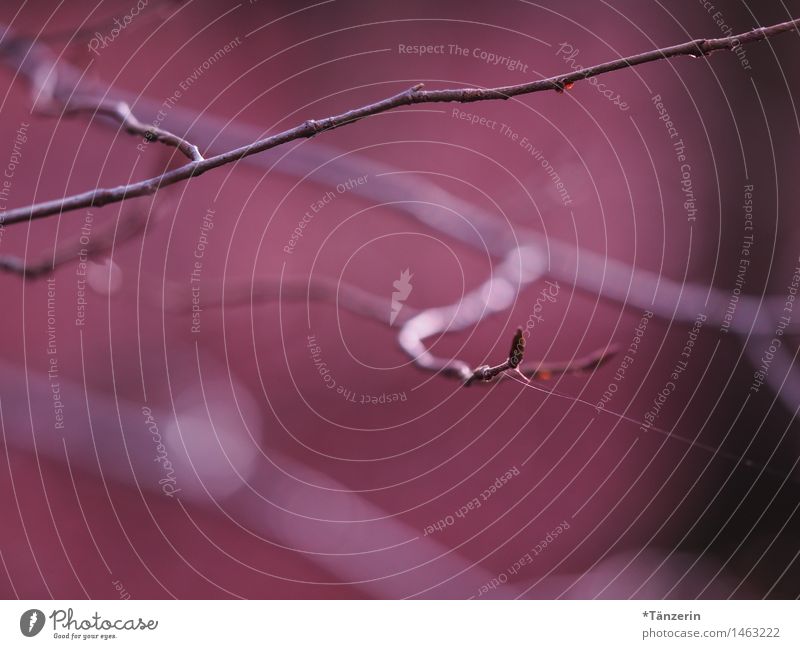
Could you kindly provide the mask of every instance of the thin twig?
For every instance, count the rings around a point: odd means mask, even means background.
[[[84,236],[76,235],[58,243],[54,251],[49,253],[42,253],[38,259],[31,260],[15,255],[0,255],[0,271],[17,274],[26,279],[34,279],[49,274],[57,267],[81,257],[90,259],[106,252],[111,248],[122,244],[142,232],[147,222],[145,215],[137,212],[122,219],[118,225],[110,223],[98,231],[93,232],[87,244]]]
[[[398,342],[415,364],[426,369],[446,368],[442,375],[459,378],[468,384],[477,379],[486,382],[512,368],[516,369],[522,359],[522,344],[516,338],[509,363],[491,368],[484,365],[473,370],[463,361],[437,359],[427,351],[421,339],[431,335],[430,325],[434,322],[441,332],[458,330],[479,321],[485,316],[508,307],[521,288],[540,276],[540,267],[532,262],[545,259],[537,250],[515,246],[509,253],[507,244],[496,228],[487,228],[487,222],[481,226],[483,243],[494,252],[506,251],[506,260],[494,282],[486,282],[457,306],[452,318],[438,317],[442,309],[436,307],[426,310],[422,319],[399,333]],[[255,279],[253,283],[235,282],[223,291],[211,291],[213,297],[205,300],[207,306],[233,306],[285,298],[291,300],[322,300],[332,302],[352,312],[395,327],[403,326],[420,313],[408,305],[394,321],[387,321],[388,302],[357,287],[323,278],[295,279],[266,279]],[[82,111],[104,112],[124,125],[131,116],[127,104],[84,97],[75,86],[77,75],[68,65],[55,61],[46,48],[32,45],[19,64],[31,84],[36,106],[43,103],[58,107],[61,95],[69,98],[61,102],[64,114]],[[581,372],[597,365],[597,353],[587,359],[555,364],[534,363],[532,368],[520,371],[530,378],[546,379],[558,373]],[[8,257],[5,269],[19,271],[26,277],[47,272],[57,265],[52,258],[35,265],[26,264],[20,258]],[[184,288],[177,282],[168,285],[166,304],[169,310],[179,312],[191,307],[191,300],[186,299]],[[79,254],[73,243],[67,243],[57,257],[65,261]],[[24,49],[18,40],[15,46],[5,50],[5,59],[16,60],[15,49]],[[408,343],[411,338],[423,352],[418,358]],[[185,142],[170,133],[171,139],[166,142],[174,145]],[[106,95],[95,89],[91,96]],[[526,257],[523,265],[522,252]]]
[[[117,223],[110,222],[93,229],[90,235],[77,234],[56,243],[52,251],[40,253],[32,260],[27,257],[9,254],[0,255],[0,271],[19,275],[26,280],[35,279],[51,273],[57,268],[78,258],[92,259],[129,241],[144,231],[151,224],[159,220],[172,209],[176,207],[174,199],[167,195],[152,206],[150,214],[138,209],[127,215],[125,207],[121,209],[121,216]]]
[[[524,378],[528,380],[549,380],[558,375],[567,374],[584,374],[599,367],[614,356],[619,351],[619,346],[615,344],[610,345],[603,349],[595,351],[585,356],[565,362],[547,363],[543,361],[536,361],[525,367],[520,367],[525,352],[525,339],[522,328],[518,328],[512,341],[511,349],[508,357],[504,362],[494,366],[484,365],[472,370],[472,375],[467,378],[464,386],[468,386],[477,381],[488,382],[499,376],[507,376],[506,372],[515,371]]]
[[[276,277],[272,278],[257,278],[252,281],[230,281],[223,286],[222,282],[204,281],[203,304],[205,308],[230,308],[274,302],[283,299],[289,301],[319,301],[333,303],[357,315],[369,318],[388,326],[399,326],[419,312],[406,304],[393,324],[389,323],[390,302],[351,284],[322,277]],[[165,303],[167,310],[177,313],[189,312],[193,306],[188,284],[170,282],[166,289]]]
[[[483,254],[501,258],[519,245],[525,245],[524,267],[546,264],[546,276],[607,300],[641,310],[649,310],[663,319],[692,323],[700,311],[707,314],[709,324],[719,326],[723,323],[730,295],[721,289],[673,280],[664,275],[638,268],[600,253],[544,235],[532,228],[515,223],[512,231],[507,222],[430,180],[425,174],[400,173],[399,169],[356,153],[347,153],[318,141],[295,149],[290,156],[281,158],[278,165],[278,150],[245,159],[244,163],[261,171],[274,171],[334,189],[342,178],[354,177],[369,170],[371,182],[351,188],[352,195],[390,207],[392,211],[414,219],[425,226],[463,243]],[[218,150],[232,148],[257,136],[257,127],[234,122],[230,123],[205,113],[201,114],[177,106],[169,115],[176,125],[172,130],[183,130],[192,125],[194,139],[207,140],[214,139]],[[775,330],[773,322],[784,306],[785,297],[774,295],[758,297],[741,295],[730,330],[746,335],[750,332],[767,334]],[[161,104],[139,99],[154,113]],[[447,210],[431,209],[434,205],[447,206]],[[793,331],[799,330],[796,322],[788,326]],[[461,219],[450,218],[453,213],[459,214]]]
[[[511,251],[493,271],[491,277],[478,287],[467,293],[456,303],[447,306],[430,308],[409,319],[402,327],[398,335],[398,344],[418,368],[462,381],[467,387],[475,382],[488,382],[510,370],[520,373],[527,378],[545,380],[559,374],[572,373],[584,373],[597,367],[616,353],[616,346],[611,346],[582,358],[574,358],[567,362],[549,363],[538,361],[520,368],[525,348],[525,335],[528,331],[518,330],[514,337],[508,358],[497,366],[481,365],[474,368],[463,360],[436,357],[423,342],[433,335],[463,330],[480,322],[490,315],[512,308],[518,298],[521,289],[539,279],[545,271],[541,256],[532,255],[528,247],[520,247]],[[540,260],[539,268],[522,262],[533,258]]]
[[[30,82],[34,113],[57,118],[72,114],[86,113],[105,116],[118,123],[128,134],[141,136],[148,141],[157,141],[179,150],[192,162],[204,160],[198,147],[185,139],[155,125],[146,124],[137,119],[127,102],[78,93],[75,86],[79,77],[78,73],[72,67],[53,58],[48,49],[23,37],[13,36],[0,45],[0,54],[9,64],[18,63],[20,73]],[[60,93],[60,84],[65,81],[66,89]]]
[[[99,188],[72,196],[9,210],[0,217],[0,224],[7,225],[88,207],[96,207],[154,193],[163,187],[195,177],[221,166],[301,138],[310,138],[321,132],[332,130],[353,122],[400,107],[419,103],[442,102],[468,102],[503,99],[548,90],[563,91],[577,82],[612,71],[678,56],[704,56],[718,50],[730,50],[739,45],[762,40],[796,29],[800,24],[800,18],[790,21],[723,38],[713,39],[698,39],[669,47],[618,59],[570,73],[528,83],[494,88],[466,88],[422,91],[423,84],[418,84],[404,91],[377,102],[333,116],[318,120],[310,119],[295,127],[252,143],[203,160],[197,160],[158,176],[127,185],[110,188]]]
[[[26,52],[20,64],[22,75],[28,77],[41,99],[52,100],[59,91],[58,84],[66,80],[73,80],[76,76],[69,66],[62,62],[58,62],[58,75],[52,58],[44,48],[31,46]],[[740,42],[745,36],[749,40],[758,40],[789,29],[796,27],[797,20],[778,26],[761,30],[755,30],[742,37],[731,37],[731,39],[719,39],[712,41],[697,41],[665,50],[657,50],[648,54],[623,60],[621,67],[628,65],[636,65],[651,60],[684,54],[693,54],[693,51],[683,51],[696,46],[698,52],[703,51],[707,53],[716,49],[725,49],[725,42],[729,40],[739,38]],[[580,359],[575,359],[568,363],[553,364],[533,363],[517,369],[529,378],[546,379],[556,374],[587,371],[596,367],[611,356],[607,349]],[[505,363],[495,367],[483,366],[472,371],[467,364],[462,361],[446,361],[442,359],[436,359],[425,368],[430,370],[444,369],[443,373],[448,376],[450,370],[454,370],[453,375],[461,378],[470,377],[473,381],[485,377],[485,369],[489,367],[491,378],[498,375],[502,378],[510,367],[504,367]],[[508,250],[504,237],[498,235],[499,231],[494,221],[484,223],[480,218],[477,222],[470,218],[470,227],[466,235],[456,237],[468,243],[473,244],[471,237],[475,237],[476,233],[475,228],[481,233],[478,237],[484,246],[491,242],[491,248],[495,253]],[[253,301],[258,301],[262,299],[274,299],[276,282],[271,280],[257,280],[257,284],[253,287],[246,287],[247,293]],[[526,263],[545,257],[545,250],[539,250],[539,234],[532,231],[521,237],[527,243],[528,253],[525,257]],[[416,359],[418,365],[425,367],[425,361],[433,359],[422,344],[422,338],[427,337],[416,326],[405,331],[405,339],[414,338],[412,342],[424,351],[425,355]],[[304,282],[305,288],[303,294],[312,299],[325,299],[330,297],[330,287],[323,283]],[[569,266],[570,276],[573,280],[588,276],[584,273],[580,273],[576,278],[571,275],[574,271],[572,259],[575,255],[575,251],[569,249],[569,254],[564,254],[567,246],[562,246],[559,250],[550,250],[561,263],[556,266]],[[415,212],[411,215],[418,218],[431,227],[442,230],[446,228],[447,234],[453,234],[453,222],[448,220],[447,224],[432,218],[426,210],[424,216]],[[371,304],[367,310],[361,309],[360,313],[382,321],[384,307],[380,298],[374,298],[375,302]],[[614,68],[609,63],[575,73],[582,78],[586,78]],[[639,278],[634,278],[632,269],[625,267],[628,282],[634,290],[640,285]],[[617,299],[618,295],[607,295],[605,290],[609,286],[609,282],[605,282],[598,286],[592,285],[591,289],[596,289],[602,294],[613,299]],[[345,309],[359,302],[350,300],[347,289],[345,288],[341,304]],[[0,54],[13,62],[13,47],[9,47],[4,51],[0,47]],[[518,93],[538,91],[530,83],[525,86],[516,87]],[[662,315],[674,314],[674,305],[665,303]],[[98,100],[85,100],[85,109],[89,110],[99,105]],[[418,315],[406,309],[404,317],[396,324],[401,324],[412,316]],[[426,321],[430,322],[430,317],[437,309],[430,309],[423,313]],[[76,97],[73,93],[74,87],[67,84],[66,92],[61,94]],[[592,274],[592,283],[605,276],[605,273]],[[284,297],[292,298],[292,290],[284,286]],[[569,77],[561,77],[565,88],[572,82]],[[230,291],[226,294],[235,303],[239,301],[239,296],[232,295]],[[19,50],[25,50],[17,40],[15,47]],[[481,96],[468,99],[470,101],[486,98]],[[300,283],[298,283],[295,292],[298,296]],[[551,266],[548,274],[557,269]],[[446,99],[439,97],[435,101],[445,101]],[[355,307],[349,310],[360,312]],[[603,266],[605,272],[609,270],[607,266]],[[105,94],[96,91],[94,95]],[[623,264],[618,264],[621,272]],[[542,84],[546,82],[535,82],[535,84]],[[483,314],[487,315],[486,311],[482,308]],[[551,265],[554,260],[551,254]],[[300,149],[301,153],[308,149]],[[514,292],[515,296],[520,286]],[[247,147],[240,147],[237,151]],[[588,290],[589,286],[582,286]],[[656,305],[649,307],[655,309]],[[604,260],[606,265],[609,260]],[[410,351],[404,346],[405,351]],[[643,291],[649,294],[651,291]],[[555,244],[550,242],[551,247]],[[539,89],[550,89],[546,87]],[[430,95],[433,93],[424,93]]]
[[[229,308],[266,303],[282,300],[295,301],[322,301],[332,303],[354,314],[372,319],[389,327],[401,327],[422,313],[406,304],[393,324],[389,322],[390,301],[345,282],[339,282],[326,278],[257,278],[254,282],[232,281],[223,288],[221,281],[216,283],[207,291],[212,297],[203,297],[203,306]],[[510,370],[515,370],[529,380],[548,380],[560,374],[582,374],[597,368],[616,353],[617,347],[613,345],[583,357],[564,362],[548,363],[544,361],[535,361],[521,368],[525,347],[525,339],[522,329],[518,329],[514,337],[508,359],[497,366],[484,365],[470,370],[464,361],[457,360],[437,361],[437,365],[423,365],[424,369],[443,371],[441,375],[462,380],[467,387],[475,382],[488,382]],[[172,282],[167,285],[165,303],[168,310],[175,313],[186,313],[192,309],[192,299],[186,287],[177,282]],[[401,344],[402,348],[418,366],[419,361],[410,350]]]

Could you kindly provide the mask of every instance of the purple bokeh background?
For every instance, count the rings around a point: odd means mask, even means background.
[[[75,326],[77,279],[74,263],[55,271],[57,357],[66,408],[64,429],[56,429],[48,391],[48,282],[5,275],[2,360],[1,593],[6,597],[115,598],[121,583],[132,598],[557,597],[798,597],[798,446],[791,394],[781,401],[769,387],[752,394],[753,368],[741,339],[708,324],[655,426],[674,435],[638,427],[680,356],[692,324],[656,316],[607,409],[634,421],[593,408],[614,377],[617,359],[588,376],[568,376],[540,385],[568,398],[551,396],[511,381],[469,388],[411,367],[388,327],[315,301],[202,308],[200,333],[191,332],[191,314],[172,312],[172,281],[190,298],[189,278],[207,209],[215,210],[202,260],[201,300],[219,297],[219,288],[270,276],[316,276],[349,282],[388,300],[402,270],[411,269],[413,288],[405,304],[416,309],[451,304],[487,278],[498,260],[412,220],[390,205],[342,191],[316,214],[290,255],[283,251],[299,219],[328,191],[315,172],[303,179],[238,163],[143,199],[92,210],[96,225],[138,212],[152,215],[146,233],[95,260],[84,325]],[[496,217],[508,236],[524,229],[706,291],[712,286],[730,296],[739,269],[744,185],[754,185],[755,243],[743,293],[783,296],[799,258],[800,240],[792,220],[797,197],[797,33],[746,46],[749,71],[734,53],[657,62],[600,77],[630,108],[622,110],[590,84],[498,102],[424,105],[393,111],[279,150],[325,145],[419,176]],[[221,3],[199,1],[146,7],[105,49],[87,50],[96,25],[106,35],[131,3],[106,1],[95,8],[38,2],[3,6],[1,21],[17,34],[30,35],[118,96],[149,99],[132,105],[142,121],[222,46],[238,43],[190,83],[161,126],[178,130],[180,110],[222,118],[219,140],[235,136],[233,122],[270,133],[377,100],[422,81],[430,88],[513,84],[699,37],[723,37],[715,12],[736,32],[790,19],[800,6],[718,1],[712,13],[699,2],[377,3],[338,0],[304,10],[291,2]],[[6,68],[0,137],[9,156],[20,124],[29,122],[8,208],[149,176],[184,162],[158,143],[136,150],[141,139],[77,116],[57,120],[32,114],[29,88]],[[571,359],[614,342],[627,348],[644,311],[560,282],[558,299],[547,305],[526,350],[530,358]],[[434,342],[434,352],[478,365],[503,360],[515,327],[526,322],[544,281],[521,291],[513,309]],[[37,257],[84,225],[83,212],[4,229],[0,253]],[[157,413],[182,495],[169,498],[158,487],[159,465],[142,406]],[[688,222],[675,147],[652,96],[660,95],[686,147],[698,215]],[[312,335],[336,385],[357,395],[405,395],[387,404],[352,403],[325,383],[308,348]],[[513,467],[519,472],[478,507],[428,536],[425,529],[464,507]],[[526,137],[553,167],[571,198],[567,206],[540,162],[519,144]],[[468,54],[403,54],[399,46],[453,44]],[[214,133],[197,124],[189,131],[202,150],[215,149]],[[525,72],[489,64],[480,51],[519,61]],[[507,132],[461,119],[454,109],[509,126]],[[525,566],[508,571],[548,536],[553,540]],[[107,297],[109,265],[116,288]],[[480,590],[504,574],[501,587]],[[93,30],[72,35],[84,20]]]

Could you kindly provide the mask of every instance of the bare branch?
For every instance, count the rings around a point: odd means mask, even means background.
[[[212,283],[210,289],[207,283],[204,295],[211,293],[212,297],[203,299],[204,306],[229,308],[273,302],[284,299],[288,301],[321,301],[335,304],[357,315],[373,319],[387,326],[399,326],[418,312],[406,304],[393,325],[389,323],[390,302],[346,282],[338,282],[325,277],[299,277],[279,278],[256,278],[253,282],[245,281],[233,281],[223,287],[222,282]],[[171,312],[187,312],[191,310],[192,300],[187,285],[172,281],[167,287],[165,303]]]
[[[110,188],[100,188],[80,194],[6,211],[0,218],[0,224],[6,225],[88,207],[96,207],[154,193],[163,187],[195,177],[213,169],[301,138],[310,138],[321,132],[335,129],[367,117],[412,104],[435,102],[468,102],[503,99],[536,92],[551,90],[562,92],[577,82],[602,74],[658,60],[681,56],[701,57],[718,50],[730,50],[741,44],[763,40],[779,34],[797,29],[800,19],[790,21],[723,38],[713,39],[698,39],[669,47],[618,59],[566,74],[523,84],[490,88],[447,89],[424,91],[421,84],[377,102],[320,120],[308,120],[296,127],[206,159],[193,161],[181,167],[158,176],[127,185]]]
[[[568,374],[583,374],[598,368],[617,353],[620,348],[616,345],[610,345],[604,349],[595,351],[588,355],[567,362],[547,363],[543,361],[537,361],[524,368],[519,366],[523,358],[525,347],[525,340],[522,329],[518,328],[513,340],[508,359],[504,362],[495,366],[484,365],[473,370],[471,375],[465,382],[466,387],[477,381],[488,382],[499,376],[506,376],[507,371],[515,371],[527,380],[551,380],[555,375]]]
[[[0,45],[0,54],[10,65],[17,64],[20,72],[30,83],[35,112],[42,115],[60,118],[66,115],[82,113],[105,116],[118,123],[128,134],[141,136],[149,141],[157,141],[178,149],[191,161],[202,161],[203,157],[197,146],[178,136],[155,125],[146,124],[138,120],[126,102],[82,94],[76,91],[75,85],[79,76],[72,67],[54,59],[49,50],[26,37],[15,36]],[[62,80],[70,91],[59,92]]]
[[[147,141],[157,141],[176,148],[192,161],[200,161],[204,159],[197,146],[178,136],[156,126],[143,123],[138,120],[132,112],[128,104],[124,102],[97,98],[93,99],[71,99],[60,111],[56,108],[52,109],[37,109],[37,112],[51,116],[58,116],[85,112],[93,115],[98,114],[108,117],[120,123],[127,133],[144,137]]]
[[[68,46],[77,44],[83,39],[94,36],[96,32],[109,26],[116,16],[109,14],[77,28],[71,28],[59,30],[49,30],[36,35],[35,39],[52,43],[59,42],[66,42]],[[180,5],[180,0],[164,0],[156,6],[149,9],[146,16],[139,15],[136,21],[128,25],[126,31],[129,35],[145,29],[152,28],[153,22],[168,20],[167,12]],[[26,35],[22,38],[33,40],[34,36]]]
[[[108,251],[113,246],[117,246],[131,239],[142,232],[147,222],[146,217],[138,212],[122,219],[118,225],[111,223],[98,231],[94,232],[90,239],[89,243],[85,243],[80,235],[73,236],[59,243],[53,252],[41,254],[38,259],[32,261],[22,257],[13,255],[0,255],[0,272],[7,272],[20,275],[26,279],[34,279],[49,274],[56,268],[81,256],[92,258]]]
[[[544,235],[532,228],[517,224],[511,230],[507,223],[463,197],[448,190],[420,174],[398,173],[399,169],[356,153],[346,152],[317,141],[295,149],[290,156],[281,158],[278,165],[278,150],[245,159],[243,163],[263,172],[272,170],[296,178],[308,177],[311,182],[334,189],[343,177],[354,177],[369,170],[374,181],[353,187],[351,194],[392,207],[392,211],[403,215],[491,257],[502,257],[519,245],[524,245],[527,251],[522,260],[524,266],[546,264],[546,276],[607,300],[633,308],[652,311],[661,318],[691,323],[701,311],[707,314],[709,323],[722,324],[730,295],[721,289],[673,280],[665,275],[638,268],[600,253]],[[177,106],[170,114],[177,131],[192,126],[194,139],[213,140],[220,151],[253,140],[259,132],[257,127],[237,122],[233,123]],[[784,296],[767,295],[762,298],[742,294],[734,318],[730,325],[731,330],[746,335],[751,332],[765,334],[774,331],[773,319],[783,310]],[[141,99],[154,113],[161,104]],[[431,210],[430,205],[445,205],[449,211]],[[448,218],[450,213],[462,215],[459,219]],[[788,326],[793,331],[799,330],[796,322]],[[404,200],[411,195],[415,197],[414,201]]]
[[[167,195],[154,205],[149,217],[147,213],[137,209],[128,214],[124,213],[125,208],[121,208],[121,216],[118,222],[110,222],[96,228],[89,237],[78,234],[56,243],[51,252],[42,252],[32,260],[16,255],[0,255],[0,272],[7,272],[19,275],[25,279],[35,279],[50,273],[57,268],[78,258],[91,259],[127,242],[144,231],[149,222],[157,221],[170,210],[175,208],[175,200]]]
[[[350,284],[325,278],[300,278],[258,278],[254,283],[235,281],[223,289],[221,281],[212,287],[213,298],[203,300],[206,307],[234,307],[285,300],[292,301],[323,301],[332,303],[359,316],[370,318],[390,327],[400,327],[421,313],[406,304],[392,325],[389,321],[390,301],[377,296]],[[475,382],[488,382],[509,370],[515,370],[528,380],[548,380],[560,374],[582,374],[597,368],[617,352],[616,345],[567,362],[550,363],[535,361],[524,367],[519,367],[524,357],[525,341],[522,328],[518,328],[513,340],[508,360],[496,366],[484,365],[471,370],[464,361],[436,359],[433,364],[423,365],[408,346],[400,345],[416,364],[433,371],[441,371],[444,376],[461,379],[467,387]],[[177,282],[168,284],[165,303],[170,311],[177,313],[190,312],[192,301],[185,286]],[[481,290],[476,294],[485,300],[488,296]],[[481,313],[486,314],[486,302]],[[452,326],[445,331],[454,331]]]
[[[398,334],[398,341],[401,347],[419,368],[462,381],[466,387],[477,381],[488,382],[512,369],[529,379],[546,380],[558,374],[587,372],[601,364],[616,352],[616,347],[611,346],[600,352],[595,352],[586,357],[563,362],[548,364],[542,361],[532,363],[524,368],[520,367],[525,349],[525,335],[531,332],[517,329],[508,358],[496,366],[484,365],[473,368],[463,360],[438,358],[428,349],[423,340],[437,334],[463,330],[481,321],[490,315],[504,311],[512,307],[518,298],[521,289],[539,279],[546,270],[541,256],[525,246],[511,251],[485,282],[465,295],[456,304],[426,309],[407,321]],[[540,266],[535,269],[531,263],[531,259],[538,259]]]

